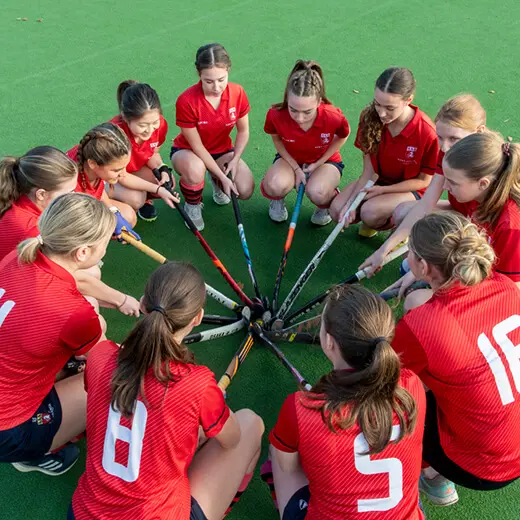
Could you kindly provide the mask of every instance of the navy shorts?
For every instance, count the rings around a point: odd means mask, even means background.
[[[234,147],[224,152],[214,154],[210,154],[215,161],[226,154],[234,151]],[[182,148],[174,147],[171,148],[170,156],[170,160],[171,160],[174,154],[179,151],[183,149]]]
[[[40,458],[49,451],[53,440],[61,424],[62,418],[62,411],[60,402],[54,386],[30,419],[19,425],[8,430],[0,431],[0,462],[22,462],[36,460]]]
[[[344,166],[345,166],[343,162],[340,162],[326,161],[325,164],[330,164],[336,167],[340,174],[341,177],[343,172]],[[273,160],[273,164],[279,159],[281,158],[280,154],[276,153],[274,158]],[[299,166],[302,167],[301,163]]]
[[[282,520],[302,520],[306,517],[308,509],[308,505],[310,500],[310,493],[309,486],[307,485],[298,490],[290,499],[285,507]]]
[[[207,518],[203,512],[197,501],[191,496],[191,503],[190,520],[207,520]],[[70,503],[67,515],[67,520],[75,520],[75,518],[72,507]]]

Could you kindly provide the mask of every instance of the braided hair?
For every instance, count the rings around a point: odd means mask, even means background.
[[[331,101],[326,97],[325,86],[322,68],[318,63],[312,60],[297,60],[288,78],[283,101],[284,102],[274,105],[274,108],[280,110],[287,109],[288,105],[288,93],[301,97],[309,97],[313,96],[325,104],[331,104]]]

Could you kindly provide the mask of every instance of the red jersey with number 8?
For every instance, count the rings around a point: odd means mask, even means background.
[[[428,302],[405,315],[397,326],[393,346],[406,366],[418,374],[424,383],[435,394],[438,410],[438,423],[441,444],[446,455],[459,466],[479,478],[497,482],[506,481],[520,476],[520,292],[513,282],[503,275],[497,273],[478,285],[467,287],[457,283],[450,288],[436,292]]]
[[[291,395],[286,399],[277,422],[269,437],[271,444],[280,451],[291,453],[299,452],[303,469],[309,481],[310,499],[306,520],[342,520],[346,518],[368,520],[422,520],[424,516],[418,505],[418,482],[421,468],[422,446],[426,406],[424,389],[418,377],[409,370],[402,370],[400,385],[411,393],[417,404],[418,416],[416,427],[412,434],[405,436],[399,443],[391,442],[381,453],[369,454],[369,448],[364,436],[357,424],[348,430],[333,433],[323,421],[320,411],[308,407],[316,405],[316,401],[308,401],[300,391]],[[393,441],[399,434],[399,426],[396,416],[392,434]]]
[[[229,409],[211,371],[207,367],[171,362],[170,369],[174,379],[167,385],[159,383],[150,368],[144,379],[145,402],[138,398],[132,418],[127,419],[111,407],[111,378],[117,363],[118,346],[109,340],[99,344],[89,357],[85,377],[85,386],[88,393],[87,408],[87,451],[86,470],[80,479],[72,501],[75,520],[114,520],[123,518],[145,520],[187,520],[190,515],[190,490],[187,471],[198,445],[199,425],[203,428],[206,438],[214,437],[221,431],[230,414]]]

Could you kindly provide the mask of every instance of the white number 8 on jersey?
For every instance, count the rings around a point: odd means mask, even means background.
[[[118,477],[127,482],[135,482],[139,475],[140,464],[147,418],[147,410],[145,406],[141,401],[137,401],[133,417],[131,429],[121,425],[121,414],[110,406],[108,418],[103,452],[102,465],[105,471],[109,474]],[[126,466],[115,461],[117,440],[128,443],[128,462]]]

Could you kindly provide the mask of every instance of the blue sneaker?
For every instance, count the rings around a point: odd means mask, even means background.
[[[34,461],[12,463],[14,468],[21,472],[25,472],[38,471],[50,476],[58,476],[63,474],[72,468],[79,458],[80,450],[75,444],[68,444],[56,453],[50,453],[45,455],[39,459]]]
[[[427,496],[428,499],[434,504],[440,506],[447,506],[455,504],[459,499],[454,483],[439,474],[433,479],[427,479],[422,475],[420,476],[419,485],[419,491]]]

